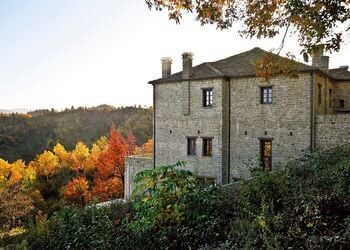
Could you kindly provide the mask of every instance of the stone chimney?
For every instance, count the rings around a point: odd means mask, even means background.
[[[192,76],[192,64],[193,54],[190,52],[186,52],[182,54],[183,64],[183,68],[182,77],[186,79]]]
[[[172,61],[171,57],[164,57],[161,59],[162,67],[162,77],[163,79],[168,78],[171,74],[171,65]]]
[[[329,70],[329,56],[324,56],[323,54],[323,50],[321,49],[316,52],[313,53],[312,58],[312,66],[317,67],[322,70],[327,71]]]

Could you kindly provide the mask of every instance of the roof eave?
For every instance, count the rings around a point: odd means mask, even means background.
[[[221,75],[202,77],[194,77],[179,79],[159,79],[147,82],[149,83],[147,84],[155,85],[153,84],[171,83],[187,81],[213,79],[217,78],[218,79],[236,78],[255,77],[256,77],[256,74],[244,74],[240,75]],[[319,73],[319,74],[329,78],[334,81],[346,81],[350,80],[350,78],[337,78],[328,73],[317,68],[312,68],[308,69],[305,69],[299,70],[299,73],[309,73],[314,72]]]
[[[229,77],[223,75],[221,76],[216,76],[198,77],[194,77],[178,79],[159,79],[147,82],[149,83],[147,84],[152,84],[152,85],[156,84],[169,83],[181,82],[188,81],[202,80],[209,79],[224,79]]]

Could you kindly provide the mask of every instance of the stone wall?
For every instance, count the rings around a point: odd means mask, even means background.
[[[134,183],[134,178],[137,173],[142,171],[146,169],[152,169],[153,167],[153,160],[152,158],[133,156],[129,156],[125,158],[125,171],[124,175],[125,181],[124,194],[125,198],[128,198],[132,192]]]
[[[250,167],[258,167],[260,158],[260,139],[265,138],[272,139],[272,158],[273,170],[287,161],[302,155],[304,150],[310,147],[311,139],[310,135],[311,131],[310,110],[311,74],[302,74],[297,78],[293,79],[287,78],[276,78],[267,83],[262,82],[261,79],[255,77],[235,79],[231,79],[231,144],[230,167],[231,178],[238,177],[248,177],[250,174]],[[261,93],[260,87],[269,85],[273,88],[273,104],[260,104],[260,97]]]
[[[350,81],[344,81],[342,82],[338,82],[334,84],[335,88],[333,101],[334,109],[338,111],[345,110],[346,110],[350,111]],[[339,100],[344,100],[344,108],[341,108],[339,105]]]
[[[163,165],[172,164],[180,160],[188,162],[188,168],[201,176],[215,177],[218,183],[222,183],[222,176],[223,156],[222,152],[223,104],[224,99],[222,90],[225,83],[222,79],[213,79],[209,80],[171,83],[164,83],[155,85],[155,149],[156,154],[155,161],[156,166]],[[211,158],[202,156],[202,137],[213,137],[213,150]],[[213,88],[213,107],[203,107],[202,102],[203,88]],[[187,137],[196,137],[196,156],[187,156]]]
[[[314,104],[314,113],[317,114],[328,114],[333,113],[333,104],[332,102],[334,99],[335,92],[334,85],[328,78],[315,73],[313,76],[314,88],[313,92],[314,92],[313,96]],[[330,95],[330,89],[332,92],[332,98]]]
[[[334,114],[332,115],[320,115],[316,116],[316,129],[315,133],[316,137],[316,145],[315,145],[317,149],[322,150],[328,149],[334,147],[348,143],[350,143],[350,114]]]

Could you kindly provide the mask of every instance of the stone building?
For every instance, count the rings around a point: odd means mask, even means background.
[[[313,57],[311,66],[299,62],[295,63],[298,73],[298,78],[277,77],[266,82],[256,76],[254,63],[268,52],[257,48],[214,62],[206,62],[192,67],[192,53],[182,54],[183,70],[171,75],[171,58],[162,58],[162,78],[148,82],[153,85],[154,106],[154,166],[173,163],[179,160],[188,161],[188,168],[195,172],[204,179],[213,180],[217,183],[222,184],[233,182],[236,178],[249,176],[251,168],[258,167],[270,170],[277,169],[288,161],[302,155],[304,150],[316,148],[325,149],[350,142],[350,113],[350,86],[350,73],[346,66],[335,69],[328,69],[329,57],[322,54]]]

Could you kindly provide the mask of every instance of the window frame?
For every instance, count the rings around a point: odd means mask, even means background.
[[[273,138],[259,138],[260,146],[260,153],[261,169],[264,171],[272,171],[273,155]],[[266,156],[264,152],[264,144],[266,143],[270,143],[271,148],[270,149],[270,156]],[[264,158],[269,158],[267,159],[270,161],[266,162]],[[267,162],[268,165],[266,165]]]
[[[213,107],[213,88],[211,87],[209,88],[202,88],[202,105],[203,107],[208,108]]]
[[[263,104],[273,104],[273,86],[260,86],[260,103]],[[266,98],[265,95],[265,93],[266,94]],[[265,92],[266,90],[266,93]]]
[[[318,84],[318,104],[319,106],[322,105],[322,85],[320,84]]]
[[[329,108],[332,108],[332,104],[333,94],[333,90],[331,89],[329,89]]]
[[[213,155],[213,137],[202,137],[202,156],[207,157],[212,157]],[[210,144],[207,144],[208,143]]]
[[[196,143],[197,137],[187,137],[187,155],[190,156],[195,156],[197,155],[196,150],[197,146],[196,148],[197,141]],[[192,142],[193,144],[190,143]]]

